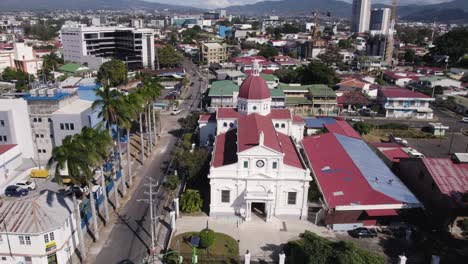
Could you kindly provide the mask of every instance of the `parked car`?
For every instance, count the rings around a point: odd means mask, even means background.
[[[349,231],[349,233],[352,237],[359,238],[370,238],[377,237],[377,232],[373,229],[369,229],[364,227],[360,227]]]
[[[468,117],[463,117],[461,121],[467,123],[468,123]]]
[[[19,186],[13,185],[9,185],[5,190],[5,195],[9,197],[14,196],[18,197],[21,196],[25,196],[28,194],[28,190]]]
[[[182,109],[174,109],[171,113],[171,115],[177,115],[182,112]]]
[[[175,100],[177,97],[178,96],[174,94],[170,94],[166,96],[165,99],[168,100]]]
[[[74,194],[76,198],[80,199],[82,198],[85,193],[86,195],[86,189],[79,187],[81,186],[75,185],[71,185],[73,186],[69,186],[66,188],[64,193],[67,195],[72,195]]]
[[[364,119],[357,117],[355,117],[351,119],[351,121],[356,122],[363,122],[364,120]]]
[[[25,181],[20,181],[15,184],[15,185],[25,189],[32,190],[36,189],[36,185],[35,183],[30,181],[24,180]]]

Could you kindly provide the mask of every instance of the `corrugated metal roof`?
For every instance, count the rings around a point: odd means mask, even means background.
[[[66,220],[73,211],[73,203],[71,199],[64,195],[50,191],[46,191],[40,193],[40,194],[17,198],[9,198],[3,199],[0,205],[0,215],[5,216],[2,220],[6,223],[0,225],[0,232],[4,233],[31,234],[40,234],[60,227],[64,225]]]
[[[436,183],[442,193],[452,196],[456,193],[463,193],[468,192],[468,164],[457,164],[453,163],[450,159],[446,158],[423,158],[422,161],[425,166]]]
[[[320,118],[312,117],[306,117],[308,118],[304,118],[305,124],[306,122],[306,127],[311,128],[323,128],[324,126],[324,124],[332,124],[336,123],[336,119],[327,117]]]
[[[376,156],[375,154],[363,140],[336,134],[335,135],[338,140],[358,168],[369,184],[373,189],[382,193],[396,200],[412,204],[420,202],[417,199],[401,181],[399,178],[394,175],[381,159]]]

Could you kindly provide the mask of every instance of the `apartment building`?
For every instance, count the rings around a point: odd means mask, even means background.
[[[433,119],[433,111],[430,107],[430,102],[434,101],[434,98],[418,92],[414,92],[410,90],[402,88],[381,88],[378,93],[377,99],[381,106],[382,111],[384,112],[386,117],[393,118],[406,118],[429,119]]]
[[[153,29],[120,27],[88,27],[85,25],[80,24],[78,25],[67,25],[62,27],[60,34],[63,47],[64,60],[82,64],[86,64],[93,69],[97,69],[104,62],[111,59],[118,59],[126,63],[129,70],[148,68],[154,69],[155,58],[154,34]]]
[[[223,63],[227,61],[227,56],[226,47],[220,44],[216,43],[203,43],[201,48],[202,52],[202,61],[208,64],[217,63]]]
[[[371,11],[370,22],[369,31],[370,29],[371,34],[380,34],[387,35],[389,31],[390,26],[391,10],[390,8],[380,8],[378,9],[374,9]]]
[[[42,69],[43,61],[41,58],[36,58],[33,53],[32,47],[25,45],[25,43],[14,43],[12,49],[0,50],[0,72],[3,72],[4,69],[8,67],[22,71],[32,75],[37,76],[38,72]]]

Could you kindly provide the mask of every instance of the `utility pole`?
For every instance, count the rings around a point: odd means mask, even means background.
[[[156,218],[154,214],[154,202],[153,195],[157,194],[159,189],[159,181],[157,181],[155,185],[153,182],[153,178],[147,176],[149,183],[144,185],[149,187],[149,191],[145,192],[144,193],[149,195],[149,199],[140,199],[136,201],[141,202],[145,202],[149,204],[150,210],[150,228],[151,242],[151,246],[149,255],[149,259],[152,260],[154,259],[154,254],[156,247],[156,238],[155,234],[156,224],[155,222]],[[158,187],[156,191],[152,191],[154,187]],[[154,262],[149,262],[152,263]]]

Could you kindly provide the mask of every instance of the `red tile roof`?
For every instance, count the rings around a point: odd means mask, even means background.
[[[212,164],[213,167],[218,167],[233,164],[237,162],[237,153],[236,155],[237,147],[237,130],[235,129],[219,135],[216,138],[216,139]]]
[[[245,79],[242,83],[240,88],[238,97],[247,99],[260,100],[270,98],[270,91],[266,82],[261,76],[257,76],[251,75]]]
[[[379,92],[380,93],[385,97],[388,98],[431,98],[430,96],[417,92],[413,92],[413,91],[403,88],[398,88],[394,87],[396,88],[381,88]]]
[[[293,118],[293,123],[298,123],[305,124],[305,122],[303,118],[297,115],[294,115]]]
[[[335,133],[351,137],[360,139],[361,137],[346,121],[337,119],[335,123],[332,123],[324,124],[325,128],[331,133]]]
[[[284,158],[283,160],[285,164],[295,167],[305,169],[299,157],[299,153],[297,152],[293,142],[291,138],[288,136],[284,134],[280,133],[278,133],[278,137],[280,141],[282,149],[284,154]]]
[[[251,114],[247,116],[241,116],[238,120],[238,151],[241,152],[243,151],[259,145],[260,132],[263,132],[264,136],[264,146],[279,152],[282,152],[281,146],[280,146],[277,134],[270,117],[264,116],[257,114]]]
[[[270,113],[270,117],[273,119],[291,119],[291,113],[289,109],[271,109]]]
[[[235,108],[218,108],[217,113],[216,119],[236,119],[240,117],[240,115]]]
[[[234,58],[233,57],[232,62],[242,64],[252,64],[254,60],[259,60],[259,63],[267,61],[267,59],[265,57],[261,56],[251,56],[247,57],[240,57]]]
[[[366,86],[365,85],[367,84],[358,80],[352,79],[347,79],[337,84],[337,86],[343,86],[362,89]]]
[[[206,122],[215,121],[216,119],[216,114],[214,113],[210,114],[204,114],[199,116],[199,122]]]
[[[4,154],[5,153],[17,145],[18,144],[6,144],[4,145],[0,145],[0,155]]]
[[[447,158],[423,158],[422,161],[425,166],[439,188],[441,192],[450,196],[456,198],[457,194],[460,194],[468,192],[468,164],[456,164],[451,160]]]
[[[401,202],[373,189],[352,159],[337,139],[336,134],[331,133],[327,133],[317,136],[306,137],[302,143],[320,188],[329,207],[334,208],[337,206],[354,205],[370,205],[393,204],[400,204]]]
[[[370,216],[394,216],[398,215],[397,211],[393,209],[379,209],[375,210],[366,210],[367,215]]]

